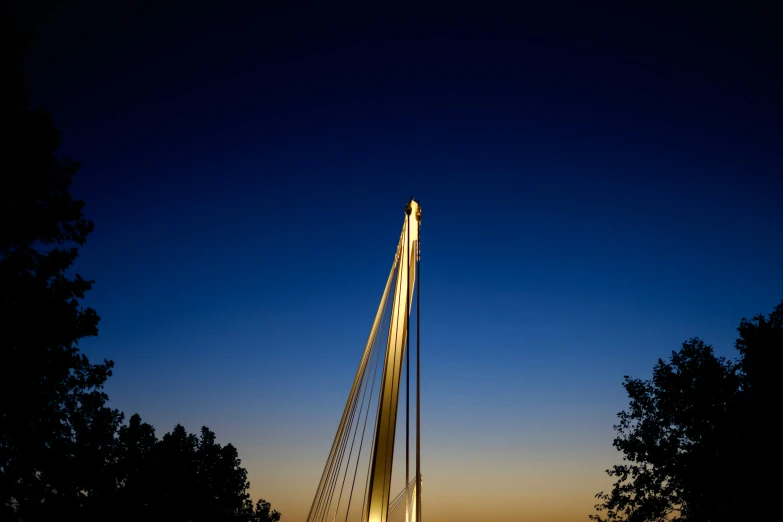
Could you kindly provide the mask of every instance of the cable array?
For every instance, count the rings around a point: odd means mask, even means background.
[[[307,522],[365,522],[369,512],[379,513],[371,505],[382,505],[385,512],[371,516],[372,522],[402,522],[414,522],[420,512],[419,391],[419,357],[416,353],[416,475],[410,481],[410,392],[411,386],[410,319],[415,273],[419,266],[419,244],[410,238],[411,216],[409,203],[406,220],[396,253],[368,339],[307,518]],[[405,429],[405,445],[404,474],[394,475],[406,479],[401,484],[403,490],[386,504],[391,485],[385,478],[391,476],[391,459],[386,468],[388,474],[373,486],[374,454],[387,455],[390,460],[393,450],[384,450],[383,444],[390,449],[395,443],[395,433]],[[406,381],[405,415],[378,433],[380,426],[389,425],[387,418],[379,403],[387,379],[400,380],[404,372]],[[379,483],[385,492],[383,497],[373,497],[378,504],[368,504],[368,489],[377,493]],[[387,389],[382,397],[398,397]],[[400,468],[402,461],[398,459],[394,469]],[[421,215],[420,210],[415,217],[420,223]],[[416,299],[417,323],[419,303]],[[404,323],[399,323],[401,313],[404,317]],[[377,474],[383,475],[382,468],[378,468]],[[401,330],[397,327],[401,324],[406,326]],[[369,429],[370,419],[374,419]]]

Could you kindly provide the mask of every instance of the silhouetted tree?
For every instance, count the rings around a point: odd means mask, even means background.
[[[121,413],[106,408],[102,385],[111,374],[112,361],[92,365],[76,346],[80,339],[97,334],[98,315],[90,308],[83,308],[79,303],[93,283],[78,275],[66,276],[93,226],[82,213],[84,203],[71,197],[69,185],[80,164],[54,156],[61,139],[48,113],[28,108],[18,55],[13,52],[13,42],[4,42],[3,56],[4,88],[2,103],[2,146],[3,174],[0,178],[0,309],[3,327],[0,343],[0,503],[4,519],[40,520],[84,504],[85,493],[104,488],[98,477],[107,464]]]
[[[778,355],[783,347],[783,301],[766,317],[760,314],[749,320],[743,318],[738,329],[740,335],[735,344],[741,356],[740,365],[744,378],[744,385],[750,399],[757,405],[762,405],[773,397],[773,380],[779,368],[778,364]]]
[[[277,522],[281,516],[267,502],[260,500],[254,508],[247,491],[249,487],[246,470],[242,466],[236,450],[231,444],[222,446],[216,442],[215,434],[204,426],[199,437],[189,434],[180,424],[158,441],[151,426],[141,421],[138,415],[133,415],[128,426],[121,429],[119,439],[117,500],[123,507],[122,520],[160,519],[175,522],[196,521]]]
[[[271,504],[262,499],[261,499],[256,503],[255,510],[250,515],[249,522],[278,522],[282,515],[277,511],[271,509]]]
[[[113,361],[93,364],[77,348],[80,339],[97,335],[99,318],[95,311],[80,304],[93,282],[68,273],[94,225],[83,214],[84,201],[74,199],[68,190],[80,164],[54,156],[61,138],[48,113],[29,108],[17,42],[5,30],[0,55],[3,77],[0,105],[0,157],[4,163],[0,183],[0,425],[0,521],[80,520],[85,521],[130,520],[277,522],[281,515],[262,499],[254,508],[248,494],[247,474],[233,445],[219,446],[212,432],[203,427],[200,438],[186,433],[181,425],[158,441],[153,428],[134,415],[127,426],[122,426],[123,413],[107,407],[103,385],[112,372]],[[10,27],[4,10],[1,21],[4,30]]]
[[[755,472],[755,463],[773,448],[771,437],[764,434],[769,429],[755,431],[771,393],[772,356],[783,347],[783,301],[767,318],[760,314],[750,321],[742,319],[736,344],[740,354],[739,361],[733,362],[715,356],[711,347],[696,338],[684,343],[681,350],[672,354],[668,362],[658,361],[651,380],[625,378],[624,385],[630,398],[629,409],[619,413],[618,435],[613,444],[624,456],[624,463],[606,471],[617,479],[610,494],[599,493],[598,513],[589,517],[596,521],[624,520],[629,522],[668,521],[720,521],[753,519],[763,481]]]
[[[767,317],[760,314],[749,320],[743,318],[738,328],[739,336],[735,345],[741,356],[739,363],[743,384],[743,390],[736,408],[735,437],[739,446],[738,458],[742,464],[734,469],[734,473],[739,484],[738,490],[740,509],[745,520],[768,520],[769,499],[776,498],[778,481],[774,476],[779,466],[780,431],[775,428],[776,421],[772,420],[780,409],[778,401],[780,394],[778,386],[781,365],[780,356],[783,352],[783,303],[781,301]]]

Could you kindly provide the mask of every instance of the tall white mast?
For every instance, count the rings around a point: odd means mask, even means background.
[[[390,497],[391,477],[400,381],[403,369],[404,354],[408,332],[408,324],[415,282],[420,220],[421,215],[418,203],[412,199],[406,208],[406,215],[401,237],[400,258],[392,307],[384,367],[379,399],[375,441],[371,458],[370,479],[366,505],[367,509],[365,520],[369,522],[386,522]]]

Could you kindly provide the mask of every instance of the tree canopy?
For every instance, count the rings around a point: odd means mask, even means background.
[[[649,380],[626,377],[623,384],[630,398],[629,408],[618,414],[617,435],[613,444],[623,455],[625,462],[606,471],[616,479],[611,493],[598,493],[597,514],[589,517],[597,522],[612,521],[644,522],[653,521],[714,521],[753,519],[766,482],[756,471],[756,466],[773,447],[767,428],[758,425],[772,396],[771,381],[773,357],[783,346],[783,301],[768,316],[758,315],[751,320],[743,318],[738,329],[739,335],[735,345],[739,353],[737,362],[717,357],[711,347],[695,338],[684,343],[679,351],[673,351],[667,363],[660,358]]]
[[[28,106],[17,42],[10,38],[0,51],[4,76],[1,106],[3,175],[0,179],[0,311],[3,327],[0,342],[0,517],[4,521],[84,520],[88,521],[166,519],[173,522],[220,521],[277,522],[281,515],[262,499],[254,507],[248,494],[249,482],[234,446],[217,444],[215,434],[204,426],[198,438],[179,425],[158,441],[154,428],[134,415],[125,426],[123,413],[108,406],[104,385],[112,374],[113,362],[91,363],[78,347],[79,340],[98,335],[99,317],[94,309],[82,306],[82,300],[94,283],[71,270],[94,225],[83,213],[85,203],[70,194],[71,178],[78,173],[80,163],[55,156],[61,139],[49,113]]]
[[[6,511],[16,504],[32,518],[53,510],[67,509],[81,503],[79,492],[93,489],[112,439],[112,430],[121,414],[106,407],[102,386],[111,373],[112,361],[93,365],[77,347],[79,340],[97,334],[99,317],[93,309],[81,307],[80,301],[93,284],[78,274],[66,276],[94,225],[83,214],[84,202],[73,198],[69,192],[72,177],[79,169],[79,163],[55,157],[61,139],[48,112],[28,108],[21,88],[7,90],[3,102],[3,146],[4,173],[0,187],[0,314],[3,318],[0,354],[3,363],[0,378],[0,494]],[[19,69],[12,64],[2,68],[20,83]],[[66,473],[71,467],[79,472]],[[15,58],[6,51],[6,59]]]
[[[118,486],[93,510],[94,520],[100,520],[105,506],[122,505],[128,508],[120,515],[122,520],[140,520],[159,519],[196,522],[200,521],[277,522],[281,514],[272,510],[268,502],[260,499],[255,508],[248,493],[249,484],[246,471],[241,465],[237,450],[230,444],[223,446],[217,443],[215,434],[204,426],[199,436],[188,434],[181,424],[158,440],[151,425],[141,422],[140,415],[133,415],[128,425],[120,428],[117,447],[116,466],[112,472]]]

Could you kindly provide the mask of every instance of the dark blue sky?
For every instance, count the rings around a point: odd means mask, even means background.
[[[771,310],[783,297],[783,177],[781,39],[768,13],[749,6],[742,11],[649,11],[566,7],[444,8],[291,8],[287,3],[247,5],[81,3],[48,11],[17,7],[18,18],[37,33],[27,64],[33,103],[51,111],[64,137],[61,153],[84,162],[73,186],[97,226],[76,267],[97,283],[87,302],[102,316],[100,337],[83,345],[90,356],[114,358],[118,368],[107,390],[118,408],[140,413],[163,433],[179,421],[192,431],[207,423],[223,441],[234,440],[250,470],[254,491],[297,521],[311,498],[395,250],[407,199],[415,195],[423,207],[422,265],[425,469],[429,464],[434,518],[457,520],[438,496],[459,487],[448,482],[455,458],[490,453],[472,463],[470,480],[548,486],[541,470],[562,461],[562,473],[549,489],[563,488],[563,475],[575,484],[556,500],[521,510],[490,497],[498,520],[566,520],[586,513],[614,455],[610,446],[614,413],[624,406],[622,375],[648,376],[653,364],[691,336],[699,336],[730,357],[739,318]]]

